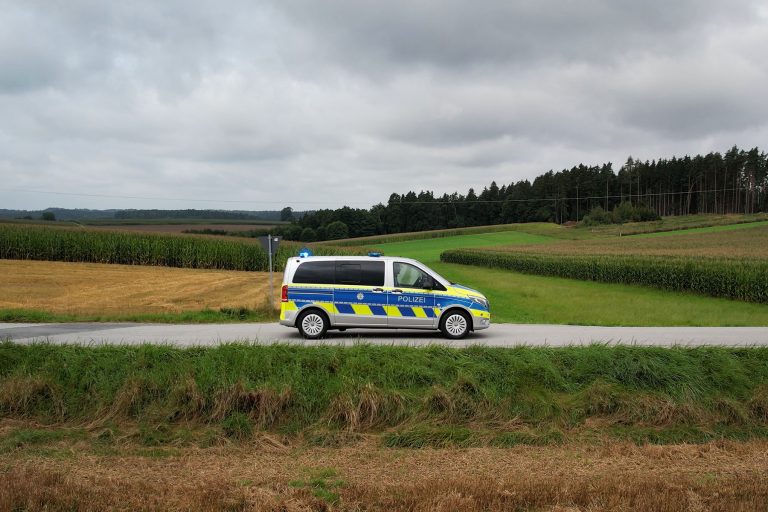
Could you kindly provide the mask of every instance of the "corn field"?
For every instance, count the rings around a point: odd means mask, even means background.
[[[523,273],[613,283],[640,285],[676,291],[686,291],[706,295],[759,303],[768,303],[768,261],[727,259],[616,255],[562,255],[506,252],[487,250],[445,250],[440,259],[444,262],[504,269]]]
[[[120,232],[14,225],[0,225],[0,259],[36,260],[162,266],[187,268],[218,269],[249,271],[268,271],[268,254],[254,241],[218,239],[202,237],[126,232]],[[275,257],[273,269],[281,270],[288,258],[297,254],[299,246],[295,244],[283,243]],[[315,254],[346,254],[352,251],[326,247],[316,247]]]

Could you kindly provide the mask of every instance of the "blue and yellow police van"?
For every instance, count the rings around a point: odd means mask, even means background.
[[[488,328],[490,324],[489,302],[483,294],[475,290],[450,282],[423,264],[413,259],[394,257],[384,257],[373,253],[368,256],[309,256],[289,258],[286,264],[282,286],[280,324],[295,328],[307,339],[319,339],[329,330],[344,330],[351,328],[439,329],[448,339],[461,339],[473,331]]]

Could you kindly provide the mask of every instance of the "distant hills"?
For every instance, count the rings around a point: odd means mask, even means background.
[[[0,219],[18,219],[29,218],[38,219],[46,212],[54,213],[56,220],[91,220],[124,219],[206,219],[229,220],[260,220],[279,221],[282,213],[278,210],[254,211],[232,210],[201,210],[191,209],[181,210],[129,209],[125,210],[115,209],[98,210],[94,209],[73,209],[52,207],[41,210],[22,210],[0,209]],[[300,218],[306,212],[293,212],[294,218]]]

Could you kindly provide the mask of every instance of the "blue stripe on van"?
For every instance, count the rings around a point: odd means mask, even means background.
[[[340,303],[336,303],[335,305],[339,313],[344,314],[354,314],[354,311],[351,305],[349,304]]]
[[[369,306],[373,314],[377,316],[386,316],[386,312],[382,306],[375,305],[371,305]]]

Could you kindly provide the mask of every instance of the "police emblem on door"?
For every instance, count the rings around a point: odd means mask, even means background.
[[[359,292],[356,297],[358,301],[359,300],[363,300],[364,296],[365,295],[361,292]]]

